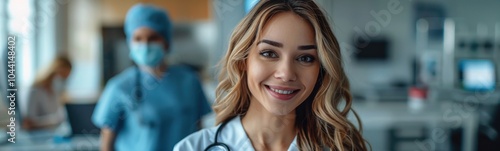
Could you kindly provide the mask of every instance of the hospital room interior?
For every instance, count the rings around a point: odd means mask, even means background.
[[[362,121],[362,135],[370,145],[373,151],[476,151],[499,150],[500,134],[500,0],[315,0],[326,14],[341,49],[344,69],[349,80],[353,102],[352,107]],[[130,50],[124,30],[124,23],[127,12],[134,4],[143,3],[155,5],[167,11],[173,23],[171,51],[165,60],[170,65],[181,65],[189,67],[199,77],[203,91],[209,105],[214,104],[218,82],[219,61],[224,57],[232,31],[258,0],[0,0],[0,43],[1,61],[0,134],[0,151],[62,150],[99,150],[101,129],[93,124],[91,117],[108,81],[134,64],[129,56]],[[29,110],[27,98],[30,89],[40,73],[58,57],[64,55],[71,61],[71,71],[65,83],[65,90],[62,98],[67,118],[60,126],[61,131],[46,132],[42,131],[33,132],[23,129],[21,120]],[[17,91],[15,106],[16,115],[7,114],[13,104],[8,96],[12,92],[7,84],[9,72],[8,60],[9,38],[15,35],[15,82]],[[215,114],[212,110],[201,119],[201,128],[213,127],[215,122]],[[14,127],[16,143],[9,142],[10,133]],[[355,115],[349,114],[348,119],[356,125]],[[15,126],[11,126],[11,117],[15,117]]]

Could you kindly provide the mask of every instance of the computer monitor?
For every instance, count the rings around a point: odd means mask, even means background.
[[[471,91],[491,91],[495,90],[496,82],[496,77],[495,64],[493,60],[487,59],[462,59],[458,61],[459,71],[459,75],[458,79],[461,86],[464,90]]]
[[[370,39],[370,41],[363,41],[359,39],[355,41],[355,45],[357,49],[357,52],[355,53],[355,57],[357,61],[386,61],[389,59],[390,51],[389,53],[390,46],[390,42],[388,39],[382,38],[373,38],[375,39]]]

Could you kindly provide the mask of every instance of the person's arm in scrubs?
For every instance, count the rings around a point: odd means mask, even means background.
[[[120,120],[120,116],[122,116],[124,111],[123,99],[124,98],[118,97],[123,94],[118,91],[116,86],[112,84],[114,82],[110,81],[106,87],[102,95],[97,104],[94,112],[92,118],[93,123],[97,126],[101,128],[101,151],[113,151],[115,146],[115,142],[117,133],[119,133],[119,127],[121,123]]]
[[[180,72],[183,72],[187,78],[186,77],[185,82],[186,83],[182,84],[187,86],[186,88],[190,93],[190,95],[194,97],[190,98],[195,101],[196,109],[194,113],[195,114],[197,119],[198,119],[197,126],[198,129],[202,129],[203,125],[202,120],[203,116],[212,111],[210,106],[208,102],[202,86],[200,78],[196,71],[191,68],[187,66],[180,66],[181,70]],[[185,113],[188,114],[194,114],[192,113]]]

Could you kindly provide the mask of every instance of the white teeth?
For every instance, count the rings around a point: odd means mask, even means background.
[[[290,94],[294,92],[293,90],[288,91],[286,90],[280,90],[272,88],[270,88],[271,90],[277,93],[282,94]]]

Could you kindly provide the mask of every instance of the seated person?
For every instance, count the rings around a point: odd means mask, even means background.
[[[38,77],[32,86],[28,96],[28,100],[27,113],[24,117],[22,121],[22,128],[28,130],[41,130],[39,129],[53,130],[59,126],[66,118],[66,112],[64,108],[64,104],[61,99],[64,89],[66,80],[70,74],[72,66],[68,58],[64,57],[57,57],[52,63],[45,71],[38,74]]]

